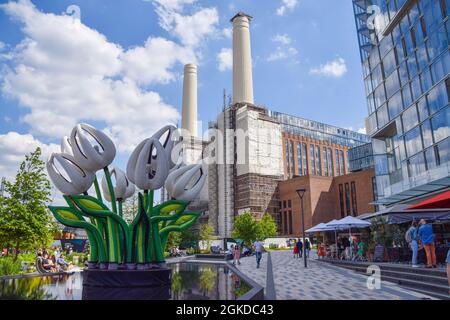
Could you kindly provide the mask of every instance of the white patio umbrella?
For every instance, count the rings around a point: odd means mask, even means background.
[[[344,218],[336,221],[332,221],[328,223],[327,222],[327,226],[332,227],[334,227],[338,229],[349,229],[349,236],[351,239],[351,228],[363,228],[368,227],[372,224],[370,222],[359,219],[352,216],[348,216]]]
[[[340,220],[334,219],[329,222],[325,224],[325,228],[327,228],[327,230],[334,230],[335,238],[335,242],[337,248],[337,230],[342,228],[339,227],[339,226],[332,225],[335,223],[339,221]]]
[[[325,223],[321,223],[317,224],[318,225],[312,227],[312,228],[307,229],[305,232],[307,233],[311,233],[323,231],[325,231],[321,229],[327,226],[326,225]]]

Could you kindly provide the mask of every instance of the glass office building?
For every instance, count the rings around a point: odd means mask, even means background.
[[[447,189],[450,184],[450,146],[449,71],[450,67],[449,44],[449,22],[450,0],[352,0],[363,69],[363,73],[367,99],[368,115],[366,122],[367,131],[372,140],[378,199],[377,204],[391,205],[400,202],[408,202],[431,193]]]
[[[300,117],[278,112],[268,110],[269,116],[278,121],[282,127],[282,131],[294,135],[306,137],[317,140],[326,141],[335,144],[349,147],[355,147],[370,142],[370,139],[367,135],[346,129],[326,124],[316,121],[305,119]]]

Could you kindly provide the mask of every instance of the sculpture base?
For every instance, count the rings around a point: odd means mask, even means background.
[[[171,281],[171,269],[167,268],[159,268],[161,269],[139,270],[98,270],[100,269],[91,270],[87,269],[83,271],[83,287],[82,300],[166,300],[170,299]]]

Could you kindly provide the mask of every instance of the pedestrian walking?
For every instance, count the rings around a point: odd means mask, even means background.
[[[298,239],[297,243],[296,244],[297,249],[298,247],[299,254],[299,258],[302,258],[303,250],[303,244],[301,240],[302,239]]]
[[[427,261],[427,268],[436,268],[437,266],[435,250],[434,236],[433,232],[432,225],[427,223],[425,219],[421,219],[419,223],[420,225],[418,232],[421,242],[425,250]]]
[[[295,244],[293,251],[293,255],[294,259],[297,258],[299,258],[299,250],[297,246]]]
[[[305,252],[306,258],[309,258],[309,255],[311,247],[311,243],[310,243],[308,238],[306,238],[305,241]]]
[[[255,256],[256,256],[257,268],[261,267],[260,266],[260,262],[262,258],[263,245],[262,242],[261,242],[257,240],[254,244]]]
[[[405,238],[411,248],[412,252],[412,257],[411,264],[412,262],[412,267],[417,268],[418,266],[417,255],[418,257],[418,247],[419,249],[418,242],[418,235],[417,222],[413,221],[410,227],[407,231],[405,235]]]
[[[233,252],[233,265],[239,264],[238,265],[242,264],[240,262],[240,257],[241,253],[240,251],[240,247],[239,245],[235,245]]]

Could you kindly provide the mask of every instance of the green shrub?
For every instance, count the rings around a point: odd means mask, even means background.
[[[18,260],[14,262],[12,258],[6,257],[4,258],[0,258],[0,276],[11,275],[19,274],[20,272],[20,261],[18,261]]]

